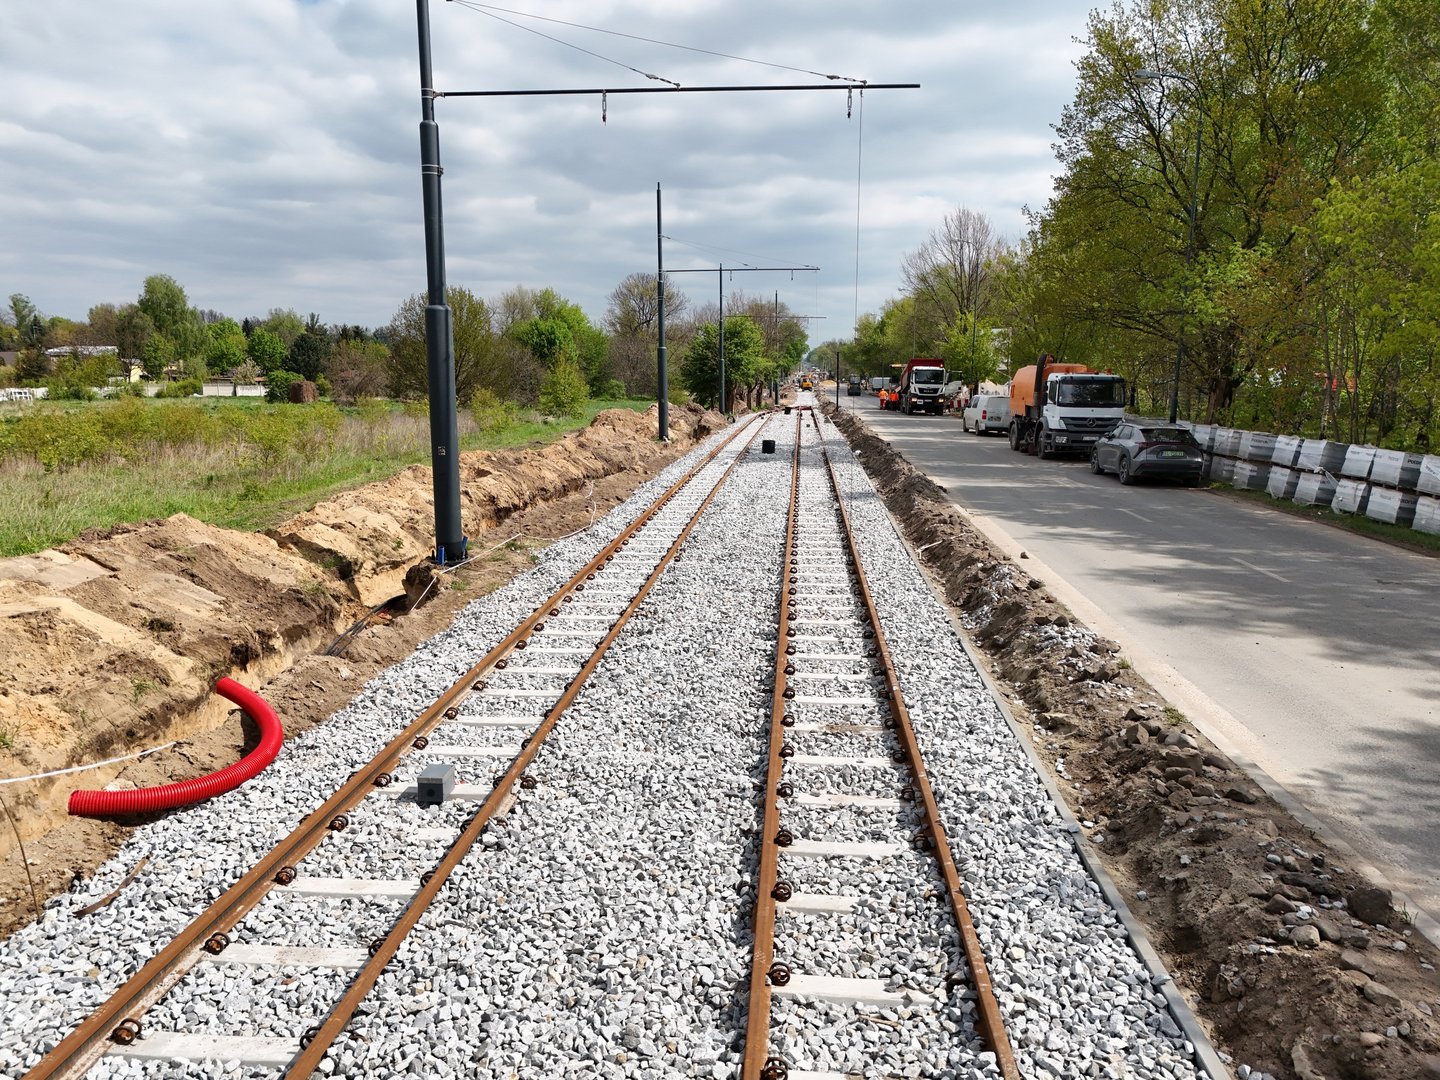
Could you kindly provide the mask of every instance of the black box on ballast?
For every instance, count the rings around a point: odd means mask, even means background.
[[[434,763],[425,767],[417,778],[417,790],[416,801],[420,806],[441,805],[449,796],[455,787],[455,766],[449,763]]]

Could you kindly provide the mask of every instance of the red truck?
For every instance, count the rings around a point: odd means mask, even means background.
[[[947,379],[943,361],[935,358],[913,357],[905,366],[898,377],[898,385],[892,387],[888,406],[910,414],[920,411],[942,415],[945,403],[944,390]]]

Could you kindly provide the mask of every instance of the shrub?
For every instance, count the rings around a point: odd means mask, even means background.
[[[165,399],[188,398],[202,392],[202,381],[197,378],[187,378],[178,381],[167,383],[162,385],[156,397]]]
[[[470,401],[470,407],[475,424],[482,434],[492,434],[504,429],[514,422],[516,410],[514,403],[500,398],[494,391],[486,387],[482,387],[476,390]]]
[[[570,360],[557,360],[546,375],[540,387],[539,402],[542,410],[551,415],[577,417],[583,415],[589,397],[587,383],[578,366]]]
[[[100,425],[95,410],[83,410],[68,412],[45,410],[30,413],[18,419],[15,425],[13,451],[34,458],[48,471],[58,468],[65,468],[104,456],[111,445]]]
[[[626,400],[627,392],[624,382],[617,378],[609,378],[603,385],[600,396],[608,400]]]
[[[266,401],[273,403],[288,403],[290,388],[293,384],[304,381],[304,376],[292,371],[282,370],[273,372],[269,375],[267,380]]]

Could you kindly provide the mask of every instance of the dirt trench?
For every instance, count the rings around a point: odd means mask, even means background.
[[[1410,926],[1385,892],[1344,867],[1344,861],[1228,760],[1129,667],[1117,646],[1081,625],[1024,567],[996,550],[942,490],[852,416],[826,406],[940,589],[1083,828],[1088,848],[1099,856],[1215,1043],[1235,1064],[1298,1080],[1440,1078],[1439,950]]]
[[[388,480],[339,494],[262,535],[212,527],[185,515],[87,532],[69,544],[31,556],[0,559],[0,779],[30,776],[159,747],[163,750],[116,765],[0,786],[0,935],[35,918],[36,907],[90,873],[117,850],[137,821],[114,822],[69,818],[65,802],[76,787],[126,789],[189,779],[229,765],[254,746],[258,734],[231,704],[210,691],[225,674],[259,690],[276,709],[289,737],[323,721],[352,698],[368,679],[450,624],[461,606],[497,588],[532,564],[531,551],[593,522],[726,421],[717,414],[690,407],[670,409],[670,444],[656,441],[656,411],[608,410],[588,427],[545,446],[461,455],[462,521],[476,561],[439,578],[427,563],[433,531],[430,469],[414,466]],[[408,589],[422,604],[379,611],[335,656],[325,653],[365,613]]]

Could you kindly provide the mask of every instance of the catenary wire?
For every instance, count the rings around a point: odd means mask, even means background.
[[[740,56],[692,46],[567,21],[550,17],[475,2],[471,0],[451,0],[476,10],[496,11],[560,25],[662,46],[789,71],[813,75],[830,80],[864,84],[866,80],[854,78]]]
[[[625,69],[648,79],[665,83],[678,88],[681,84],[675,81],[640,69],[620,61],[505,18],[467,0],[450,0],[460,6],[469,9],[512,27],[575,50],[587,55]]]

